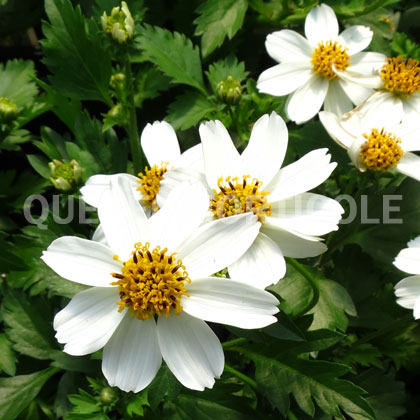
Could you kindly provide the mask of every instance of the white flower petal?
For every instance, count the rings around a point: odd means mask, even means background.
[[[175,161],[174,166],[178,167],[187,168],[194,171],[200,172],[204,172],[204,162],[202,144],[198,144],[184,151],[179,158]]]
[[[200,125],[199,131],[203,147],[205,170],[206,178],[208,183],[211,188],[217,188],[217,182],[220,177],[235,176],[240,176],[245,175],[240,173],[240,156],[229,135],[225,127],[219,120],[206,122]]]
[[[321,108],[328,91],[328,80],[320,76],[314,74],[307,83],[302,86],[289,96],[285,107],[287,115],[290,119],[298,124],[300,124],[307,121],[316,115]]]
[[[420,274],[420,250],[417,248],[405,248],[400,251],[393,263],[396,267],[402,271],[412,274]]]
[[[366,138],[359,136],[361,137],[356,138],[350,146],[348,150],[348,154],[351,160],[356,167],[358,169],[362,172],[366,172],[367,168],[361,156],[361,147],[367,142]]]
[[[203,391],[205,387],[212,388],[215,382],[214,378],[219,378],[223,372],[224,366],[224,354],[219,340],[212,330],[204,321],[190,316],[183,311],[178,315],[173,315],[167,318],[162,315],[158,320],[158,335],[159,343],[163,358],[171,371],[180,382],[187,388]]]
[[[179,258],[181,258],[191,279],[208,276],[230,265],[246,252],[258,234],[261,224],[257,221],[257,217],[251,213],[246,213],[240,215],[232,216],[212,221],[203,225],[189,238],[179,247]]]
[[[266,217],[270,224],[281,228],[287,230],[313,236],[320,236],[338,229],[338,224],[344,211],[341,205],[336,201],[332,199],[318,194],[308,193],[304,193],[276,203],[272,205],[272,214]]]
[[[405,122],[416,122],[418,123],[420,111],[420,97],[417,93],[413,93],[409,98],[402,100],[403,112],[402,121]]]
[[[386,62],[386,55],[380,53],[374,52],[363,52],[352,55],[350,63],[346,70],[352,73],[358,73],[369,76],[374,75],[374,74],[379,75],[379,71]]]
[[[110,248],[94,241],[75,237],[65,236],[57,239],[52,242],[46,251],[43,252],[41,259],[60,276],[71,281],[91,286],[108,287],[113,280],[111,273],[121,271],[122,265],[113,259],[114,253]]]
[[[355,138],[352,134],[345,130],[345,128],[341,125],[337,115],[331,112],[321,111],[319,115],[320,120],[328,134],[341,146],[346,149],[350,147]]]
[[[407,243],[407,246],[411,248],[420,248],[420,236],[417,237],[411,240]]]
[[[307,63],[310,67],[310,62],[313,52],[313,48],[303,36],[296,32],[291,30],[286,29],[284,30],[278,31],[268,35],[265,44],[268,54],[275,60],[279,62],[287,61],[297,63]]]
[[[214,277],[195,279],[188,286],[188,292],[191,297],[182,297],[181,301],[184,311],[191,315],[211,322],[215,322],[234,326],[247,329],[261,328],[278,321],[273,315],[279,311],[276,305],[279,303],[275,297],[268,292],[236,280]]]
[[[343,79],[339,79],[338,82],[347,97],[356,105],[363,103],[366,99],[372,95],[373,91],[371,88],[364,87],[354,83],[348,81]]]
[[[341,79],[363,87],[377,89],[383,87],[383,82],[379,74],[376,73],[369,75],[354,72],[354,70],[349,67],[343,71],[336,68],[333,63],[332,68],[336,75]]]
[[[286,264],[282,252],[275,242],[267,236],[260,232],[254,242],[242,257],[228,267],[230,277],[237,280],[262,289],[274,283],[283,278],[286,272]]]
[[[156,165],[160,165],[165,162],[172,163],[181,155],[177,137],[175,132],[171,125],[164,121],[156,121],[152,124],[147,124],[141,135],[141,145],[148,162],[151,166]]]
[[[72,355],[83,355],[92,353],[104,347],[126,314],[118,312],[118,307],[116,303],[119,299],[117,287],[110,288],[94,287],[81,292],[74,296],[66,307],[56,314],[54,321],[54,328],[58,342],[65,343],[64,351]]]
[[[207,215],[209,204],[209,197],[204,187],[199,183],[190,184],[189,182],[184,182],[172,190],[167,199],[164,206],[149,219],[150,234],[152,247],[156,246],[167,247],[169,253],[174,252],[176,247],[189,236],[196,231]]]
[[[420,157],[413,153],[407,152],[401,159],[397,165],[396,168],[399,172],[411,177],[416,180],[420,182]]]
[[[309,42],[313,47],[317,47],[319,42],[330,40],[334,42],[337,38],[339,30],[337,18],[332,8],[323,3],[321,5],[314,7],[307,16],[305,22],[305,35]]]
[[[324,110],[327,111],[332,112],[340,117],[344,114],[352,109],[353,105],[350,99],[347,94],[343,89],[341,85],[339,80],[333,80],[329,82],[328,91],[324,101]]]
[[[97,208],[102,194],[110,188],[111,179],[118,177],[125,177],[132,187],[133,193],[139,200],[141,195],[137,190],[139,178],[132,175],[126,174],[118,174],[116,175],[96,175],[92,176],[87,180],[85,184],[80,190],[83,199],[87,204]]]
[[[415,151],[420,151],[420,126],[419,121],[414,122],[406,123],[399,125],[395,130],[395,134],[402,140],[401,145],[404,152]]]
[[[92,241],[98,242],[108,247],[109,249],[109,244],[107,243],[103,229],[101,225],[98,225],[98,226],[95,230],[92,237]]]
[[[264,71],[259,77],[257,83],[257,87],[260,92],[276,96],[281,96],[286,95],[294,91],[301,86],[303,86],[311,77],[313,73],[308,63],[304,63],[284,62],[286,63],[279,64]]]
[[[252,178],[257,178],[264,186],[268,184],[280,168],[287,150],[288,138],[288,132],[287,127],[282,118],[273,111],[270,115],[266,114],[259,118],[253,127],[248,145],[241,156],[243,175],[250,174]]]
[[[338,42],[344,47],[348,47],[347,53],[351,56],[367,48],[371,41],[373,36],[372,30],[368,27],[360,25],[356,25],[345,29],[338,37]]]
[[[295,234],[272,225],[266,220],[261,230],[265,234],[273,240],[279,247],[285,257],[302,258],[306,258],[318,256],[327,250],[326,245],[318,238],[300,234]]]
[[[148,241],[149,235],[148,220],[140,204],[133,196],[130,190],[130,186],[124,178],[118,177],[111,180],[111,188],[103,193],[98,208],[98,215],[104,231],[106,239],[114,253],[118,255],[123,261],[127,261],[130,257],[131,253],[134,249],[134,244],[138,242],[144,243]]]
[[[281,169],[266,188],[270,193],[267,199],[271,202],[278,201],[307,191],[316,187],[327,179],[336,166],[336,163],[330,163],[331,156],[328,153],[327,148],[313,150],[305,155],[297,161]]]
[[[149,385],[154,378],[161,365],[162,359],[158,343],[156,323],[153,318],[144,321],[140,320],[133,316],[127,314],[107,344],[105,345],[103,353],[102,370],[110,386],[116,386],[126,392],[139,392]]]
[[[403,279],[395,285],[395,294],[397,298],[397,303],[401,306],[408,309],[414,309],[416,302],[420,296],[420,276],[411,276]]]
[[[413,315],[415,319],[419,319],[420,317],[420,296],[419,296],[415,304],[414,308]]]

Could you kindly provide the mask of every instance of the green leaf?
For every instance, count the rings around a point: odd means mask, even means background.
[[[211,102],[200,94],[192,91],[188,91],[178,96],[169,106],[169,112],[166,119],[171,123],[175,130],[181,129],[185,130],[197,124],[214,111],[216,111],[216,109],[212,102]]]
[[[405,33],[397,32],[394,36],[393,40],[391,41],[390,45],[394,53],[400,55],[404,58],[411,58],[416,60],[420,60],[420,47],[417,43],[412,41]]]
[[[216,89],[219,82],[226,80],[227,77],[230,76],[239,82],[241,82],[248,76],[248,72],[245,70],[245,66],[243,62],[238,62],[236,57],[231,55],[224,59],[225,60],[220,60],[210,65],[208,70],[206,74],[214,92],[216,92]]]
[[[48,369],[27,375],[21,375],[9,378],[0,378],[0,388],[2,391],[0,394],[0,418],[4,420],[13,420],[24,410],[27,405],[33,401],[44,385],[47,380],[59,370],[52,368],[46,368]]]
[[[198,47],[194,47],[191,41],[182,34],[175,32],[173,33],[165,29],[148,25],[144,25],[141,30],[138,40],[138,45],[143,51],[144,58],[158,66],[161,71],[172,79],[173,83],[185,84],[194,87],[206,95],[206,90],[204,86],[199,50]]]
[[[95,413],[101,410],[101,406],[99,401],[94,397],[82,389],[79,389],[79,394],[69,395],[69,400],[74,406],[71,412],[77,414],[86,414]]]
[[[201,45],[203,56],[207,56],[223,43],[226,36],[231,39],[242,26],[248,5],[247,0],[207,0],[200,5],[197,11],[200,15],[194,22],[197,25],[195,35],[202,35]]]
[[[45,158],[41,156],[28,154],[27,158],[30,164],[35,171],[44,178],[49,179],[50,179],[51,175],[51,171],[48,165],[49,161]]]
[[[166,395],[170,399],[174,399],[179,393],[181,389],[181,385],[175,377],[167,366],[162,365],[157,374],[151,383],[148,388],[148,400],[151,408],[155,411]]]
[[[91,100],[101,100],[111,105],[108,86],[111,74],[111,61],[100,31],[94,20],[87,20],[83,17],[79,6],[74,8],[69,0],[45,0],[45,7],[50,23],[44,23],[43,29],[46,39],[42,41],[42,45],[45,57],[44,62],[52,73],[51,79],[52,83],[59,91],[72,98]]]
[[[0,333],[0,372],[2,371],[11,376],[15,376],[16,366],[16,361],[14,353],[10,342],[7,338],[5,334]]]

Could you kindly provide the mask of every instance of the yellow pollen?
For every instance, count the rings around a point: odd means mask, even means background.
[[[138,174],[139,178],[140,178],[138,182],[141,185],[136,189],[144,195],[141,201],[145,203],[146,208],[150,208],[155,212],[160,209],[157,204],[156,197],[159,191],[160,187],[160,183],[168,169],[167,168],[168,163],[162,163],[161,166],[154,165],[149,169],[146,165],[145,169],[145,173],[141,172]]]
[[[330,80],[338,78],[332,68],[333,63],[337,70],[344,71],[349,66],[351,57],[347,54],[346,49],[336,42],[328,41],[324,42],[320,42],[314,51],[312,56],[311,63],[313,67],[313,72]]]
[[[214,197],[211,201],[210,205],[210,209],[213,213],[216,219],[248,212],[251,212],[258,216],[258,220],[263,223],[266,215],[271,215],[271,205],[267,200],[268,192],[260,190],[262,183],[255,178],[249,183],[250,174],[245,176],[232,178],[229,176],[224,181],[222,177],[218,179],[218,190],[213,189]]]
[[[386,90],[396,94],[407,98],[411,96],[411,94],[420,92],[420,72],[419,61],[410,58],[404,59],[400,56],[392,58],[388,58],[386,64],[381,67],[381,77],[384,82]]]
[[[362,160],[368,169],[376,171],[385,171],[397,165],[397,164],[403,156],[405,154],[399,144],[401,140],[391,133],[384,132],[384,128],[380,131],[377,129],[372,129],[370,135],[364,134],[363,135],[367,140],[360,150]]]
[[[141,320],[145,320],[155,315],[159,316],[163,314],[167,317],[173,312],[178,315],[182,311],[182,307],[180,303],[182,295],[188,296],[184,282],[190,283],[190,279],[181,260],[175,258],[175,254],[167,255],[167,247],[162,250],[159,246],[149,251],[150,244],[136,243],[130,259],[124,263],[121,273],[112,273],[113,278],[118,279],[110,284],[119,287],[120,301],[115,303],[119,306],[119,313],[127,307],[131,315]]]

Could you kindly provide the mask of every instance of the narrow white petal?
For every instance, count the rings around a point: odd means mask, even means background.
[[[189,316],[186,312],[182,312],[178,315],[173,315],[168,318],[161,316],[158,321],[158,335],[159,343],[163,358],[171,371],[180,382],[186,387],[191,389],[203,391],[205,387],[212,388],[215,382],[214,378],[219,378],[223,372],[224,366],[224,354],[219,340],[212,330],[203,320]]]
[[[420,297],[420,276],[411,276],[403,279],[395,285],[395,294],[397,298],[397,303],[401,306],[408,309],[415,309],[416,303]]]
[[[127,314],[105,347],[103,352],[102,371],[110,386],[116,386],[126,392],[139,392],[149,385],[154,378],[161,365],[162,359],[158,343],[156,323],[153,318],[144,321],[140,320],[133,316]]]
[[[374,91],[370,88],[364,87],[354,83],[348,81],[343,79],[339,79],[338,82],[342,89],[354,105],[358,105],[362,103],[373,94]]]
[[[413,315],[415,319],[419,319],[420,317],[420,296],[419,296],[416,301],[414,307]]]
[[[260,92],[276,96],[281,96],[286,95],[294,91],[301,86],[303,86],[311,77],[313,73],[310,67],[309,63],[296,63],[284,62],[286,63],[279,64],[264,71],[259,77],[257,83],[257,87]]]
[[[341,85],[339,80],[333,80],[329,82],[328,91],[324,101],[324,110],[327,111],[332,112],[340,117],[344,114],[351,110],[353,107],[352,103],[346,92],[343,89]]]
[[[107,243],[103,229],[101,225],[98,225],[98,226],[95,230],[92,237],[92,241],[98,242],[108,247],[109,249],[109,244]]]
[[[175,161],[174,166],[183,168],[187,168],[191,170],[204,173],[204,162],[202,144],[200,143],[190,148],[183,152],[179,158]]]
[[[348,47],[347,53],[351,56],[367,48],[371,41],[373,36],[372,30],[368,27],[360,25],[356,25],[345,29],[338,37],[338,42],[344,47]]]
[[[412,97],[402,100],[403,112],[402,121],[405,122],[411,122],[418,123],[420,111],[420,96],[416,93],[415,93],[410,96]]]
[[[261,230],[261,231],[273,240],[279,247],[285,257],[302,258],[314,257],[319,255],[326,251],[327,249],[326,245],[318,238],[300,234],[295,234],[272,225],[267,220]]]
[[[350,158],[353,163],[361,172],[366,172],[367,168],[361,156],[361,147],[365,144],[367,140],[363,137],[361,136],[357,138],[356,138],[350,146],[348,150],[348,154]]]
[[[273,315],[279,311],[276,305],[279,303],[275,297],[268,292],[237,280],[214,277],[196,279],[192,281],[188,288],[189,297],[182,297],[181,302],[184,311],[195,317],[210,321],[234,326],[246,329],[261,328],[278,321]]]
[[[268,54],[275,60],[279,62],[287,61],[297,63],[309,63],[313,53],[313,47],[309,44],[308,40],[298,33],[291,30],[287,29],[275,32],[267,36],[265,44]]]
[[[335,200],[318,194],[308,193],[304,193],[285,200],[283,200],[272,205],[272,214],[266,217],[270,224],[286,230],[298,232],[306,235],[319,236],[338,229],[338,224],[344,211],[341,205]]]
[[[283,278],[286,272],[286,264],[282,253],[280,249],[274,241],[264,234],[260,232],[254,242],[242,257],[228,267],[230,277],[237,280],[262,289],[274,283]]]
[[[339,70],[332,64],[332,69],[339,78],[358,85],[369,88],[377,89],[383,87],[383,82],[378,72],[373,73],[375,74],[366,75],[359,73],[354,72],[354,70],[349,67],[343,71]]]
[[[108,247],[95,241],[74,237],[67,236],[58,238],[51,243],[47,250],[43,252],[41,259],[60,276],[71,281],[91,286],[95,286],[108,287],[113,280],[111,273],[121,271],[122,265],[113,259],[115,253]]]
[[[317,47],[319,42],[331,40],[335,41],[337,38],[339,30],[337,18],[332,8],[322,3],[321,5],[314,7],[307,16],[305,22],[305,35],[309,42],[313,47]]]
[[[87,204],[97,208],[102,194],[110,188],[111,179],[118,177],[125,177],[132,187],[133,192],[138,198],[140,195],[140,193],[136,192],[138,185],[138,178],[132,175],[126,174],[118,174],[116,175],[96,175],[92,176],[87,180],[85,184],[80,190],[83,199]]]
[[[321,111],[319,115],[320,120],[328,134],[341,146],[346,149],[350,147],[351,143],[354,141],[355,137],[342,126],[339,119],[336,114],[331,112]]]
[[[358,73],[363,74],[369,76],[374,74],[378,74],[379,71],[386,62],[387,57],[383,54],[375,52],[362,52],[356,54],[351,57],[351,61],[349,67],[345,70],[347,70],[351,73]]]
[[[420,157],[413,153],[407,152],[401,159],[397,165],[396,168],[399,172],[411,177],[416,180],[420,182]]]
[[[418,121],[411,123],[405,123],[400,125],[395,129],[395,133],[402,141],[401,146],[404,152],[415,151],[420,151],[420,125]]]
[[[331,156],[328,153],[328,149],[317,149],[310,152],[305,155],[297,161],[281,169],[266,188],[266,190],[271,192],[267,199],[271,202],[281,200],[307,191],[316,187],[327,179],[336,166],[336,163],[330,163]]]
[[[406,248],[401,250],[393,263],[396,267],[402,271],[412,274],[420,274],[420,250],[417,248]]]
[[[320,76],[314,74],[308,81],[308,82],[295,91],[294,93],[290,95],[286,104],[286,112],[289,118],[299,124],[307,121],[316,115],[321,108],[328,91],[328,80]]]
[[[196,230],[204,220],[207,214],[209,205],[209,197],[205,189],[201,183],[194,183],[184,182],[172,190],[167,199],[164,206],[149,219],[149,224],[152,247],[156,246],[167,247],[170,253],[176,250],[174,249]]]
[[[171,163],[177,159],[181,155],[177,137],[175,132],[171,125],[164,121],[156,121],[152,124],[147,124],[141,135],[141,145],[148,162],[151,166],[156,165],[160,165],[165,162]]]
[[[134,244],[138,242],[144,243],[148,241],[149,237],[148,219],[139,203],[131,193],[129,185],[124,178],[118,177],[111,180],[111,188],[104,193],[101,198],[98,209],[98,215],[104,231],[106,239],[113,251],[124,261],[128,260],[134,248]]]
[[[240,172],[240,156],[229,135],[225,127],[219,120],[211,121],[201,124],[199,129],[201,140],[203,147],[205,171],[207,182],[211,188],[216,188],[218,179],[221,177],[225,178],[230,175],[243,176]]]
[[[257,217],[251,213],[238,215],[211,221],[203,225],[179,247],[179,258],[181,258],[191,279],[208,276],[230,265],[246,252],[257,236],[261,225],[257,220]]]
[[[411,240],[407,243],[407,246],[411,248],[420,248],[420,236],[417,237]]]
[[[104,347],[126,314],[118,312],[118,307],[116,303],[119,299],[117,287],[110,288],[94,287],[78,293],[74,296],[66,307],[56,314],[54,321],[54,328],[58,342],[65,343],[64,351],[72,355],[83,355],[92,353]]]
[[[271,180],[280,168],[287,150],[288,140],[288,132],[286,124],[280,116],[273,111],[270,115],[266,114],[259,118],[253,127],[248,145],[241,156],[243,175],[248,174],[262,182],[264,188]]]

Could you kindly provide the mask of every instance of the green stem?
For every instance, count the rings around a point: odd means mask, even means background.
[[[222,343],[222,347],[225,349],[239,345],[244,344],[247,342],[247,339],[242,337],[234,339]]]
[[[244,382],[250,385],[252,388],[257,389],[258,387],[256,381],[244,374],[230,366],[226,364],[225,365],[225,371],[229,372],[234,375],[240,379]]]

